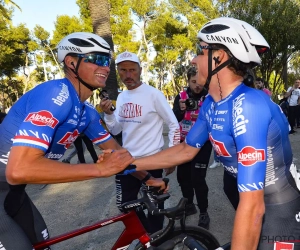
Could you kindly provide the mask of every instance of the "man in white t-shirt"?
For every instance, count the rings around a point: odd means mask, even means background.
[[[298,79],[297,79],[292,87],[289,87],[286,94],[285,95],[286,98],[288,98],[287,100],[289,104],[288,116],[288,120],[291,127],[290,135],[296,132],[294,129],[295,125],[295,121],[297,117],[300,92],[299,86],[300,84],[300,80]],[[299,124],[298,125],[299,127]]]
[[[142,82],[140,78],[142,70],[139,59],[135,53],[125,52],[118,55],[116,59],[117,70],[121,80],[126,86],[128,90],[124,91],[118,95],[115,111],[111,111],[111,101],[102,99],[100,103],[101,108],[105,112],[104,119],[109,130],[114,135],[118,134],[122,131],[122,146],[128,150],[135,158],[151,155],[161,151],[164,145],[163,132],[163,122],[169,127],[169,147],[179,143],[180,139],[179,126],[178,122],[163,93],[153,87]],[[130,175],[116,175],[116,201],[119,208],[121,204],[128,201],[137,199],[137,195],[142,184],[150,176],[161,179],[163,170],[152,170],[148,176],[144,180],[140,180]],[[142,211],[137,211],[140,218],[148,233],[152,233],[158,231],[163,227],[163,216],[154,216],[148,215],[147,219]],[[160,204],[161,208],[163,208],[163,204]]]

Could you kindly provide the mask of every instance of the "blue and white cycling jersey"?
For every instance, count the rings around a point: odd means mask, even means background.
[[[266,203],[286,202],[299,196],[299,192],[291,175],[289,170],[293,157],[288,135],[289,133],[289,126],[286,118],[278,105],[273,102],[264,92],[251,88],[241,84],[227,98],[215,103],[211,96],[207,97],[200,110],[198,119],[186,138],[186,143],[191,146],[200,148],[205,142],[209,138],[220,160],[223,164],[226,171],[237,178],[237,183],[239,192],[251,191],[256,190],[265,189],[265,197],[269,197]]]
[[[4,121],[0,126],[0,182],[6,181],[5,176],[5,168],[7,163],[10,150],[12,146],[25,146],[37,148],[45,152],[45,157],[55,160],[60,159],[68,147],[73,143],[80,133],[84,132],[96,145],[103,143],[111,138],[110,134],[102,127],[99,113],[95,109],[94,107],[87,102],[81,102],[77,93],[70,81],[66,78],[62,79],[49,81],[39,85],[32,90],[23,95],[15,104],[8,113]]]

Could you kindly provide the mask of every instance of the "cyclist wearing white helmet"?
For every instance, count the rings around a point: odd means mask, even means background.
[[[191,62],[197,70],[198,83],[206,84],[209,88],[209,94],[201,107],[198,119],[186,137],[185,142],[151,156],[135,160],[136,170],[140,170],[171,167],[191,160],[209,138],[224,167],[224,189],[231,203],[236,209],[236,213],[232,237],[232,250],[261,249],[259,250],[300,249],[299,237],[300,233],[300,194],[293,177],[296,171],[296,166],[292,163],[293,157],[289,137],[289,126],[286,118],[277,104],[273,103],[267,95],[261,91],[243,85],[243,79],[248,70],[261,63],[260,55],[269,49],[269,45],[261,34],[254,28],[246,22],[231,18],[217,18],[205,24],[198,34],[197,55]]]
[[[111,49],[104,39],[92,33],[79,32],[68,35],[58,44],[58,61],[64,63],[65,78],[46,82],[39,85],[25,94],[13,105],[0,127],[0,215],[1,219],[0,226],[0,248],[8,250],[16,249],[31,250],[33,244],[49,237],[48,230],[42,217],[25,191],[26,184],[55,183],[71,182],[110,176],[119,172],[133,161],[133,158],[127,150],[121,148],[110,135],[101,125],[99,113],[85,100],[91,96],[94,89],[105,87],[105,83],[110,71]],[[56,161],[61,158],[68,147],[73,143],[80,133],[84,133],[97,145],[102,149],[112,148],[116,150],[108,160],[99,163],[71,165]],[[155,179],[151,184],[164,187],[164,181]],[[145,171],[140,174],[142,179],[148,173]]]

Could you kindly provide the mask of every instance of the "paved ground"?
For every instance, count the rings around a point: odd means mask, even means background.
[[[97,221],[119,213],[115,205],[115,191],[114,178],[98,179],[74,183],[48,185],[44,189],[40,189],[43,185],[28,185],[27,189],[34,202],[41,212],[46,221],[52,236],[56,235],[93,223]],[[211,219],[210,231],[215,235],[221,244],[228,242],[230,238],[234,216],[234,211],[222,192],[222,185],[223,169],[219,167],[214,169],[208,169],[207,180],[209,187],[209,212]],[[57,245],[54,249],[65,250],[77,250],[81,249],[88,250],[110,249],[112,245],[118,237],[123,228],[122,223],[111,225]],[[181,193],[176,180],[176,172],[170,176],[171,192],[171,197],[167,202],[167,206],[172,206],[178,202],[181,196]],[[300,158],[300,131],[298,128],[298,133],[289,136],[294,152],[294,161],[300,166],[299,160]],[[198,214],[188,217],[187,224],[196,225],[198,221]],[[91,162],[90,156],[86,152],[86,159]],[[75,156],[71,163],[76,163],[77,160]],[[167,143],[167,136],[165,136],[165,143]]]

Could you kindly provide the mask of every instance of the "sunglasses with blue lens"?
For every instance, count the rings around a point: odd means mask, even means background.
[[[109,67],[111,63],[112,57],[107,54],[101,54],[91,53],[89,54],[77,54],[77,58],[78,57],[84,58],[84,62],[87,62],[95,64],[98,66],[105,67]]]

